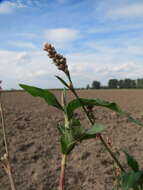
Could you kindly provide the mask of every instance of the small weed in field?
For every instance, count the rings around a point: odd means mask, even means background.
[[[116,103],[107,101],[100,99],[90,99],[80,98],[76,91],[74,87],[68,67],[66,58],[62,55],[57,53],[54,47],[50,44],[46,43],[44,49],[48,54],[49,58],[51,58],[54,65],[66,75],[67,81],[63,80],[63,78],[56,76],[57,79],[68,89],[72,92],[75,97],[71,102],[67,102],[66,95],[66,89],[63,90],[61,103],[59,102],[54,94],[48,90],[42,89],[37,87],[25,85],[26,84],[19,84],[22,88],[33,96],[37,96],[42,98],[50,105],[55,107],[63,112],[64,124],[59,124],[57,128],[59,130],[61,149],[62,157],[61,166],[61,170],[59,186],[58,190],[64,190],[65,186],[65,173],[67,158],[68,156],[77,145],[83,141],[86,140],[98,138],[101,142],[103,146],[110,155],[114,161],[116,165],[116,170],[120,168],[120,174],[117,176],[118,182],[116,189],[119,188],[123,190],[130,190],[128,189],[141,190],[142,188],[142,169],[140,171],[137,163],[135,159],[125,152],[126,157],[128,165],[132,168],[132,172],[125,171],[125,170],[115,153],[115,152],[108,142],[105,141],[101,133],[106,127],[102,124],[96,122],[93,111],[94,106],[107,108],[119,114],[127,117],[129,121],[141,126],[143,126],[143,124],[135,119],[129,114],[121,109]],[[79,119],[75,118],[74,112],[81,107],[86,115],[90,123],[90,128],[86,130],[82,127]]]

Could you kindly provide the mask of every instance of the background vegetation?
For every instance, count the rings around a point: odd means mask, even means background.
[[[102,86],[100,82],[101,81],[93,81],[91,85],[88,84],[86,87],[88,89],[98,89],[102,88],[107,89],[105,88],[110,89],[134,89],[134,88],[137,89],[143,89],[143,78],[134,79],[126,78],[124,79],[111,79],[108,81],[108,85],[106,86]]]

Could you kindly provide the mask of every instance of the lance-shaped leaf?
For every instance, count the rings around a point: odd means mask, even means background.
[[[71,121],[71,126],[81,126],[80,120],[73,117]]]
[[[91,128],[86,131],[86,134],[91,135],[93,135],[99,133],[104,130],[105,130],[106,127],[103,125],[99,123],[95,123]]]
[[[64,83],[64,87],[65,85],[68,89],[69,87],[69,86],[61,77],[57,76],[56,77],[63,85]]]
[[[43,98],[44,98],[44,99],[48,104],[53,106],[63,111],[63,108],[62,107],[53,93],[46,89],[43,89],[32,86],[30,86],[23,84],[19,84],[20,88],[21,86],[22,88],[33,96],[38,97],[36,96]]]
[[[134,123],[138,125],[143,127],[143,123],[142,123],[138,120],[134,119],[130,114],[126,113],[126,117],[127,116],[129,121]]]
[[[125,154],[128,165],[131,169],[135,172],[139,171],[139,167],[138,163],[135,158],[125,151],[123,151]]]
[[[91,128],[87,130],[81,135],[80,139],[81,141],[84,140],[94,138],[96,137],[96,134],[101,133],[106,127],[104,125],[97,123],[95,123]]]
[[[143,171],[139,171],[137,172],[132,172],[124,173],[121,177],[121,189],[124,190],[130,190],[132,188],[137,190],[141,189],[137,187],[141,187],[139,186],[142,185],[143,181],[142,183],[143,174]]]
[[[67,107],[68,113],[69,118],[71,118],[73,114],[73,113],[76,109],[81,107],[82,105],[84,106],[93,105],[103,107],[105,107],[121,114],[125,113],[123,111],[122,109],[121,111],[121,109],[117,104],[113,102],[109,102],[101,99],[87,99],[81,98],[78,100],[79,99],[75,99],[70,102]]]
[[[82,107],[82,105],[85,106],[91,105],[103,107],[107,108],[115,112],[120,114],[121,115],[126,116],[130,122],[134,123],[143,127],[143,123],[142,123],[139,121],[135,119],[129,114],[121,109],[115,102],[111,102],[100,99],[87,99],[81,98],[78,100],[79,99],[75,99],[70,102],[69,103],[67,107],[67,111],[69,119],[71,119],[75,110],[78,108]]]
[[[58,124],[57,127],[58,130],[61,135],[64,135],[65,131],[65,127],[61,124]]]
[[[73,137],[71,133],[71,129],[66,129],[66,127],[64,133],[61,137],[61,150],[63,154],[69,154],[73,149],[76,144],[75,139],[74,141]]]
[[[82,138],[85,134],[85,130],[80,126],[72,126],[71,129],[72,131],[72,135],[75,141],[81,141]]]

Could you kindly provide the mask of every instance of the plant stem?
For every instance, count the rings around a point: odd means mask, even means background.
[[[73,86],[72,79],[71,81],[70,73],[68,73],[67,76],[69,80],[70,84],[69,83],[69,88],[78,100],[80,103],[83,109],[86,114],[88,119],[93,126],[94,122],[90,117],[88,112],[80,99]],[[104,140],[101,134],[98,135],[100,140],[104,146],[111,156],[118,166],[122,172],[126,172],[125,171],[123,167],[112,151],[105,141]]]
[[[2,127],[4,142],[5,149],[6,155],[6,161],[5,159],[6,163],[6,172],[9,178],[10,183],[11,187],[11,190],[16,190],[16,189],[14,181],[12,174],[11,168],[9,160],[9,155],[8,146],[6,132],[5,122],[3,110],[2,104],[0,101],[0,111],[1,119]],[[1,99],[1,95],[0,93],[0,97]]]
[[[99,137],[102,143],[111,156],[118,166],[122,172],[126,172],[125,171],[123,167],[112,151],[106,143],[103,138],[101,134],[99,134]]]
[[[9,155],[8,148],[7,140],[6,136],[5,123],[4,115],[1,101],[0,104],[0,109],[1,119],[2,127],[4,142],[5,150],[7,155]]]
[[[16,190],[16,189],[13,177],[10,165],[10,164],[8,160],[8,173],[7,171],[9,179],[11,186],[11,190]]]
[[[66,163],[66,159],[67,155],[66,154],[62,154],[61,168],[60,178],[59,185],[59,189],[57,190],[64,190],[65,182],[65,175]]]

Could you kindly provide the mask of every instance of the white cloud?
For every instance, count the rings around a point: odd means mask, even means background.
[[[114,20],[114,17],[134,17],[143,16],[143,3],[138,4],[136,3],[137,4],[133,3],[135,4],[130,4],[122,6],[122,7],[111,9],[107,12],[107,16],[112,17],[113,17]]]
[[[68,55],[68,59],[70,64],[70,68],[73,76],[81,78],[81,82],[83,82],[85,77],[87,78],[89,82],[92,82],[94,79],[99,80],[104,84],[110,79],[113,78],[118,78],[118,79],[132,76],[134,78],[139,78],[143,77],[143,72],[142,61],[143,60],[138,58],[138,55],[141,55],[142,47],[136,47],[136,51],[133,50],[135,50],[134,46],[133,46],[129,48],[123,46],[119,47],[109,47],[104,44],[104,45],[95,44],[95,49],[94,53],[82,53],[70,54]]]
[[[33,39],[38,38],[38,35],[36,33],[28,32],[22,32],[20,33],[16,33],[15,35],[19,37],[19,36],[23,38]]]
[[[56,48],[66,48],[64,52],[70,52],[67,57],[70,70],[77,86],[81,86],[84,82],[89,81],[88,84],[95,79],[105,82],[110,78],[114,77],[123,78],[128,76],[137,77],[143,77],[142,55],[143,49],[143,37],[142,33],[143,27],[142,20],[137,16],[143,16],[143,3],[134,3],[127,0],[116,1],[114,0],[104,0],[98,3],[95,2],[96,7],[94,10],[94,2],[91,0],[90,8],[92,6],[90,14],[87,10],[87,17],[84,19],[84,4],[77,3],[77,4],[68,6],[68,2],[66,5],[68,11],[60,10],[62,15],[59,21],[59,25],[64,17],[64,26],[70,26],[74,28],[56,28],[55,21],[56,16],[55,11],[62,5],[56,4],[52,13],[37,12],[39,21],[43,18],[51,18],[50,22],[48,22],[49,28],[45,32],[41,33],[44,29],[37,30],[32,31],[31,28],[36,27],[35,22],[31,22],[32,25],[29,29],[29,23],[22,23],[26,27],[19,34],[17,28],[7,31],[7,27],[1,33],[2,41],[1,45],[5,48],[7,43],[9,50],[10,48],[19,49],[24,48],[24,51],[19,52],[15,51],[0,51],[1,63],[0,72],[0,76],[6,80],[13,81],[17,84],[21,80],[25,82],[29,81],[33,82],[37,81],[38,84],[45,83],[49,80],[49,76],[57,74],[56,73],[61,74],[54,65],[48,64],[50,61],[46,56],[46,52],[37,52],[38,47],[41,42],[46,40],[55,45]],[[35,1],[40,3],[42,8],[47,4],[46,0],[43,0],[44,5],[38,0],[14,0],[10,1],[4,1],[0,5],[0,13],[9,13],[18,8],[23,7],[22,1],[28,6],[36,6]],[[28,15],[24,16],[24,11],[19,14],[18,22],[24,17],[25,19],[33,15],[34,8],[26,11]],[[9,39],[14,39],[8,42],[8,39],[2,38],[6,31],[9,33]],[[66,0],[55,0],[60,3],[67,2]],[[71,12],[73,20],[66,15]],[[112,18],[119,18],[118,22],[109,19]],[[83,37],[81,34],[76,28],[81,28]],[[100,10],[97,5],[102,5]],[[95,20],[94,24],[91,20]],[[86,22],[86,26],[82,24]],[[96,35],[91,34],[96,32]],[[124,19],[119,19],[123,17]]]
[[[134,68],[135,64],[136,63],[130,62],[126,63],[125,63],[114,65],[110,66],[112,65],[107,65],[99,68],[98,70],[97,68],[97,72],[101,73],[105,75],[114,75],[118,76],[121,75],[121,76],[126,74],[126,73],[130,71]]]
[[[109,50],[101,53],[100,52],[94,53],[79,53],[69,54],[66,56],[69,67],[74,83],[77,87],[86,86],[86,84],[90,84],[94,79],[101,81],[102,84],[105,84],[109,79],[114,78],[125,78],[130,77],[135,78],[139,78],[143,77],[143,73],[142,62],[138,60],[132,60],[128,53],[122,57],[117,53],[113,54],[113,52]],[[62,87],[62,85],[54,79],[54,75],[63,75],[54,65],[50,64],[51,60],[47,56],[45,52],[41,52],[35,51],[27,52],[5,51],[0,51],[1,63],[0,72],[1,80],[5,81],[6,85],[4,86],[7,88],[18,88],[18,83],[25,83],[39,86],[52,88],[57,87]]]
[[[40,69],[42,70],[38,70],[36,71],[30,72],[28,77],[31,78],[35,78],[42,77],[47,75],[47,77],[49,73],[47,69],[47,71],[45,70]]]
[[[126,70],[127,70],[135,64],[133,63],[126,63],[124,64],[115,66],[109,69],[110,71],[115,72],[122,72]]]
[[[19,1],[13,2],[6,1],[1,3],[0,4],[0,14],[5,14],[12,13],[15,9],[20,8],[22,8],[26,6],[24,5],[20,2]]]
[[[65,28],[59,28],[55,29],[50,29],[45,32],[45,38],[51,42],[55,44],[56,44],[56,46],[60,47],[64,47],[68,45],[69,45],[69,43],[75,40],[76,38],[77,40],[78,34],[79,32],[77,30]]]
[[[110,23],[111,24],[97,26],[96,28],[90,28],[86,31],[89,33],[100,33],[98,34],[107,33],[111,33],[115,32],[113,33],[120,32],[126,32],[124,33],[131,31],[139,30],[143,30],[143,24],[141,23],[122,23],[122,25],[117,23],[112,24]]]
[[[3,86],[4,84],[3,88],[18,88],[18,84],[20,83],[35,84],[41,86],[51,88],[59,85],[58,81],[55,85],[53,74],[54,75],[57,75],[59,72],[55,66],[49,63],[51,63],[45,52],[31,51],[33,52],[25,52],[11,51],[1,50],[0,53],[1,60],[0,75],[0,80],[4,81]],[[54,81],[51,81],[51,77],[52,79]]]
[[[35,49],[37,47],[31,42],[19,41],[15,41],[13,42],[9,42],[12,46],[16,47],[25,48]]]
[[[95,52],[96,53],[104,55],[105,54],[109,54],[114,56],[119,57],[119,58],[124,56],[125,58],[129,57],[129,58],[134,56],[135,60],[137,57],[138,56],[142,56],[143,48],[143,36],[141,35],[137,35],[132,37],[132,35],[130,38],[129,34],[123,34],[125,35],[117,36],[112,38],[100,39],[95,41],[91,41],[85,42],[85,46],[90,49],[94,50]],[[122,56],[119,56],[120,55]]]
[[[18,65],[21,64],[28,64],[30,61],[31,63],[31,59],[30,55],[26,52],[19,52],[16,57],[15,60]]]

